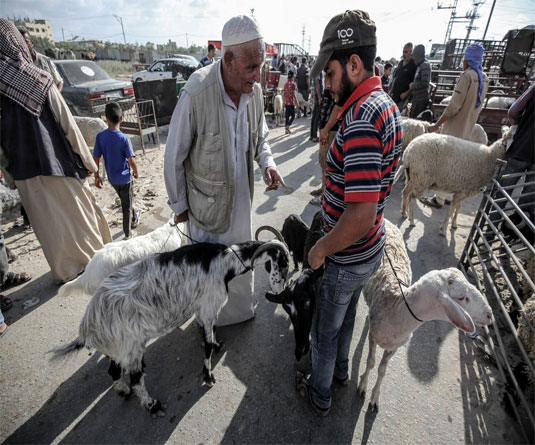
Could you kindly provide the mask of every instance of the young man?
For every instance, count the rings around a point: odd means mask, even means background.
[[[208,54],[202,57],[198,66],[198,68],[201,68],[209,65],[213,63],[214,61],[215,54],[216,50],[215,46],[213,44],[209,44],[208,47]]]
[[[283,96],[284,96],[285,114],[285,134],[291,134],[290,127],[295,117],[295,108],[299,105],[296,96],[296,91],[297,87],[293,79],[294,76],[293,71],[288,71],[288,79],[284,87],[284,91]]]
[[[359,295],[368,278],[380,267],[386,234],[383,213],[390,192],[402,145],[402,126],[399,111],[389,96],[382,90],[380,77],[374,76],[374,60],[376,53],[376,41],[375,24],[366,12],[355,10],[334,16],[325,29],[317,61],[312,70],[313,78],[324,68],[326,75],[325,88],[330,89],[341,109],[338,115],[340,127],[327,155],[327,169],[326,186],[322,206],[324,220],[323,235],[309,252],[309,262],[313,270],[325,265],[324,277],[318,284],[312,332],[312,372],[309,378],[299,377],[296,388],[307,400],[316,413],[323,416],[328,414],[331,404],[331,386],[333,377],[343,385],[349,380],[348,358]]]
[[[105,112],[106,118],[108,125],[108,129],[101,132],[97,135],[93,154],[95,162],[99,167],[100,156],[104,157],[106,170],[110,182],[120,198],[121,202],[123,221],[123,229],[126,240],[131,238],[131,229],[136,228],[139,222],[140,212],[133,209],[133,185],[131,178],[130,169],[132,169],[132,176],[137,179],[138,175],[137,165],[134,158],[134,155],[130,141],[126,135],[120,131],[120,124],[123,120],[122,115],[122,110],[119,104],[115,102],[106,103]],[[102,181],[97,170],[95,174],[95,187],[102,188]]]
[[[404,45],[402,59],[394,71],[392,83],[390,87],[390,95],[399,108],[400,113],[403,109],[406,101],[410,92],[409,84],[413,82],[417,67],[412,57],[413,44],[410,42]]]

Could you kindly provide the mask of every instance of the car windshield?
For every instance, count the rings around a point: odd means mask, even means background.
[[[107,72],[94,62],[86,61],[81,61],[78,63],[58,63],[64,71],[70,84],[75,85],[87,82],[112,79]]]

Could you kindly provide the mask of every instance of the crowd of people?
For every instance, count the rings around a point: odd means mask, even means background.
[[[286,133],[290,133],[297,106],[296,91],[306,100],[313,94],[310,140],[319,143],[320,188],[313,191],[313,203],[321,206],[323,215],[323,235],[311,249],[308,259],[312,269],[323,268],[323,276],[318,285],[312,333],[311,375],[298,377],[296,388],[319,416],[330,413],[332,380],[344,385],[349,379],[348,359],[358,299],[365,283],[381,264],[386,235],[384,213],[401,153],[403,130],[401,114],[410,102],[410,116],[417,117],[429,104],[430,69],[423,45],[405,44],[401,62],[395,67],[376,58],[376,24],[365,11],[355,10],[336,15],[326,25],[317,58],[310,69],[307,58],[280,58],[276,68],[288,76],[283,92],[286,111]],[[138,177],[138,167],[129,139],[120,132],[121,108],[111,103],[105,109],[109,129],[98,135],[93,154],[88,148],[58,89],[57,80],[38,63],[23,35],[9,21],[0,19],[1,168],[9,184],[16,188],[57,283],[75,279],[98,249],[112,240],[108,225],[89,187],[87,178],[92,174],[97,188],[102,186],[98,163],[103,156],[108,177],[121,200],[124,236],[128,238],[140,219],[132,204],[132,178]],[[190,242],[209,242],[230,245],[252,239],[252,206],[255,160],[260,169],[268,192],[286,184],[278,171],[269,144],[262,89],[259,84],[265,53],[262,33],[255,19],[247,16],[235,16],[222,29],[222,58],[214,61],[213,47],[182,89],[170,123],[164,158],[164,180],[175,223],[184,222]],[[481,68],[483,49],[479,43],[467,47],[464,67],[450,104],[430,130],[464,137],[477,120],[489,83]],[[248,272],[228,283],[229,298],[218,317],[218,327],[254,319],[252,272]],[[533,123],[533,86],[516,109],[515,119]],[[0,236],[0,282],[10,278],[3,240]],[[338,29],[353,29],[354,39],[340,39]],[[530,158],[515,168],[533,169],[533,149]],[[521,137],[533,143],[533,132],[521,131]],[[0,336],[7,328],[0,313]],[[18,281],[30,278],[19,274]],[[437,196],[432,204],[441,204]]]

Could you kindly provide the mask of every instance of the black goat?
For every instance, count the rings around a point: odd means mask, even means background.
[[[308,260],[309,251],[322,236],[323,216],[320,210],[314,216],[310,229],[297,215],[290,215],[285,221],[282,234],[272,227],[266,226],[260,227],[255,234],[257,240],[261,230],[267,230],[275,234],[280,240],[284,239],[294,257],[295,267],[299,267],[296,258],[297,254],[303,265],[303,270],[300,276],[289,284],[280,294],[266,293],[266,298],[273,303],[282,304],[283,308],[289,315],[293,325],[296,345],[295,350],[295,357],[298,362],[310,350],[310,334],[315,304],[316,284],[323,274],[323,267],[316,270],[311,270]],[[289,244],[295,249],[301,249],[295,252]]]
[[[281,304],[283,308],[289,315],[293,326],[296,345],[295,350],[295,357],[298,362],[307,354],[310,348],[310,334],[315,305],[315,289],[317,281],[323,274],[323,268],[314,270],[310,269],[305,269],[297,279],[289,284],[280,294],[274,294],[268,291],[265,295],[268,300],[274,303]]]
[[[258,228],[255,234],[255,239],[258,240],[258,236],[263,231],[269,231],[275,235],[279,240],[285,242],[291,254],[294,261],[295,270],[299,268],[299,264],[302,264],[303,269],[310,267],[308,261],[308,253],[317,240],[321,237],[321,228],[323,223],[322,212],[318,210],[313,219],[311,228],[298,215],[292,214],[287,217],[284,222],[283,227],[281,232],[270,226],[262,226]]]

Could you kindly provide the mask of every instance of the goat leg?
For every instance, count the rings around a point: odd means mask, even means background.
[[[133,393],[137,396],[140,401],[140,404],[144,407],[151,413],[153,417],[161,417],[165,416],[164,406],[157,399],[153,399],[149,394],[146,388],[144,378],[144,366],[143,359],[142,359],[132,367],[130,373],[130,383]]]
[[[214,349],[216,353],[218,353],[225,348],[225,343],[221,341],[221,342],[217,340],[216,330],[216,326],[214,326],[213,331],[214,345]]]
[[[115,391],[119,396],[124,397],[128,397],[131,393],[131,388],[125,380],[126,375],[125,371],[118,363],[111,359],[110,358],[110,363],[108,373],[111,376],[114,383],[113,387]]]
[[[372,394],[369,406],[369,409],[373,411],[378,411],[378,403],[380,392],[380,387],[383,379],[385,375],[387,366],[390,359],[395,354],[396,350],[390,351],[384,350],[383,356],[380,363],[378,370],[378,377],[375,385],[372,391]]]
[[[207,323],[203,323],[204,325],[205,343],[204,341],[205,356],[203,370],[203,381],[207,386],[211,387],[215,384],[216,380],[211,371],[211,358],[213,350],[216,348],[214,326],[208,326]]]

